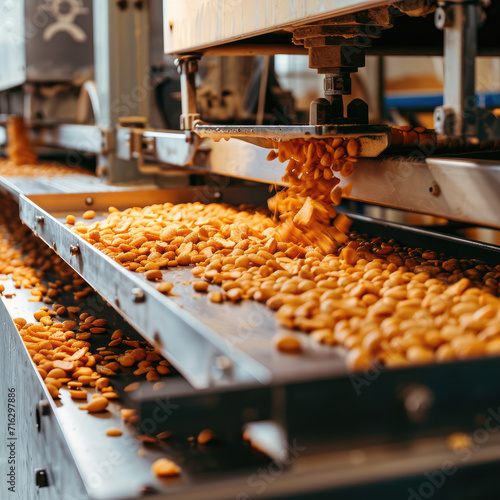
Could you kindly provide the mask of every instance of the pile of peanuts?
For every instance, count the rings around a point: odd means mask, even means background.
[[[204,263],[216,253],[229,253],[232,249],[240,247],[246,243],[240,243],[242,239],[258,242],[274,231],[275,224],[265,210],[256,210],[247,206],[234,207],[222,204],[210,204],[192,203],[175,205],[168,203],[161,205],[154,205],[143,208],[131,208],[120,212],[114,207],[109,208],[110,215],[103,221],[97,221],[88,226],[81,220],[74,225],[74,230],[90,243],[129,270],[145,274],[147,279],[153,281],[162,280],[161,269]],[[72,224],[75,220],[74,216],[68,216],[67,223]]]
[[[28,136],[27,129],[22,117],[16,116],[9,116],[7,123],[7,133],[9,140],[7,150],[8,159],[0,159],[0,175],[8,177],[13,176],[24,176],[31,177],[35,176],[50,177],[74,174],[92,175],[89,171],[76,167],[70,167],[53,162],[40,162]]]
[[[406,148],[411,147],[418,147],[424,150],[428,149],[428,154],[433,152],[437,144],[437,137],[435,131],[433,130],[422,127],[402,126],[398,127],[391,127],[391,147],[398,147],[402,146]]]
[[[346,347],[349,367],[364,370],[376,361],[392,366],[450,360],[500,352],[500,302],[499,298],[500,266],[494,268],[479,261],[448,259],[431,251],[407,248],[381,238],[370,240],[358,234],[342,235],[348,224],[341,218],[338,240],[327,249],[317,243],[317,234],[308,234],[304,224],[305,237],[290,238],[283,230],[283,221],[294,219],[287,215],[277,222],[261,210],[223,205],[184,204],[175,206],[169,203],[142,208],[133,208],[120,212],[112,208],[106,220],[88,225],[79,222],[74,229],[89,242],[131,271],[146,273],[149,280],[162,280],[162,270],[173,266],[195,264],[191,274],[201,279],[192,285],[200,293],[207,292],[209,282],[221,288],[208,294],[212,302],[255,300],[276,311],[276,319],[284,326],[307,333],[320,343]],[[326,145],[318,146],[318,140],[307,145],[283,146],[278,154],[284,160],[291,158],[286,179],[292,186],[276,203],[275,210],[285,215],[295,211],[294,218],[308,203],[315,216],[323,210],[314,203],[319,199],[323,202],[332,193],[330,175],[324,176],[325,169],[343,169],[359,151],[357,143],[335,143],[342,153],[337,160]],[[300,336],[290,334],[276,337],[277,348],[298,353],[304,347]],[[330,211],[318,221],[323,227],[334,214]],[[322,169],[318,166],[327,152],[331,163],[329,167],[326,158]],[[300,199],[294,206],[294,196]]]
[[[267,160],[278,158],[281,162],[288,161],[286,172],[283,179],[287,186],[268,201],[269,208],[279,219],[279,225],[275,232],[275,238],[280,241],[300,242],[302,246],[317,246],[325,253],[330,253],[336,250],[340,244],[345,243],[347,239],[346,233],[351,225],[349,221],[343,214],[338,214],[333,207],[341,202],[342,195],[350,193],[352,183],[343,188],[339,187],[340,177],[349,177],[353,170],[355,159],[360,153],[360,143],[355,139],[330,138],[322,140],[311,139],[308,141],[300,139],[275,144],[279,152],[271,150]]]
[[[24,318],[18,318],[14,321],[33,361],[52,396],[56,398],[62,385],[68,385],[72,399],[87,400],[87,392],[82,388],[86,386],[98,388],[105,399],[117,399],[118,395],[110,384],[110,377],[116,376],[117,372],[125,368],[136,376],[145,375],[147,381],[157,381],[161,376],[170,373],[169,363],[164,359],[145,341],[132,340],[124,335],[123,330],[116,330],[112,333],[107,347],[99,347],[92,353],[91,337],[110,334],[106,327],[107,321],[102,318],[97,318],[86,313],[79,314],[80,308],[76,306],[66,307],[55,303],[52,310],[45,306],[33,315],[37,323],[28,323]],[[91,406],[85,409],[92,412],[100,411]],[[70,320],[62,320],[62,317],[69,314]]]
[[[145,341],[133,340],[121,330],[108,331],[106,319],[93,316],[75,305],[64,305],[54,301],[63,291],[72,293],[75,301],[85,298],[93,291],[75,272],[26,228],[20,222],[15,215],[18,206],[3,199],[4,204],[0,222],[0,273],[6,276],[11,274],[15,288],[31,289],[32,301],[45,303],[34,315],[35,322],[30,323],[24,318],[15,318],[14,322],[29,353],[51,395],[55,398],[59,397],[59,389],[64,385],[68,386],[72,399],[86,401],[88,394],[84,387],[95,387],[102,393],[81,408],[93,412],[105,410],[109,399],[117,399],[118,395],[110,384],[110,377],[115,377],[120,370],[129,372],[153,382],[170,373],[169,362],[163,358]],[[108,347],[99,347],[92,350],[92,339],[105,339]],[[43,279],[48,270],[59,277],[51,283]],[[8,298],[4,285],[0,283],[0,292]],[[22,242],[22,248],[17,248],[16,242]]]
[[[54,162],[40,161],[36,163],[24,163],[17,166],[11,159],[4,159],[0,158],[0,176],[9,177],[14,176],[37,177],[52,177],[76,174],[85,175],[92,175],[92,173],[82,168],[76,167],[70,167],[60,164]]]

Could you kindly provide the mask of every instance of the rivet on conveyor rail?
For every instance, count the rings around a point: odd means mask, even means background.
[[[440,189],[439,185],[435,182],[433,182],[431,186],[429,188],[429,193],[433,196],[438,197],[440,194]]]
[[[89,196],[85,198],[85,204],[89,206],[93,204],[94,203],[94,199],[91,197]]]
[[[48,477],[46,469],[38,468],[36,469],[35,470],[35,482],[36,486],[40,488],[49,486]]]
[[[144,292],[142,289],[138,288],[133,288],[131,291],[132,299],[134,303],[140,303],[145,302],[146,297]]]
[[[77,245],[70,245],[69,249],[72,256],[76,256],[80,254],[80,250],[79,245],[75,244]]]
[[[163,348],[163,344],[162,340],[158,331],[155,331],[153,337],[154,343],[154,347],[160,350]]]
[[[47,416],[50,415],[50,404],[48,400],[44,399],[43,399],[38,402],[36,409],[36,425],[38,432],[41,432],[42,418],[43,416]]]
[[[212,370],[213,378],[219,380],[231,378],[232,374],[233,362],[228,357],[223,355],[219,355],[214,358],[212,365]]]
[[[36,223],[39,225],[43,225],[44,223],[44,216],[42,215],[38,215],[36,218]]]

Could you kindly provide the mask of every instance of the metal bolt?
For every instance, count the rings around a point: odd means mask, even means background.
[[[38,215],[36,218],[36,220],[37,224],[42,225],[44,222],[44,216],[42,215]]]
[[[80,254],[80,250],[79,245],[70,245],[70,253],[72,256],[76,256]]]
[[[46,416],[50,414],[50,405],[48,401],[46,400],[40,400],[36,407],[35,415],[36,417],[36,427],[38,432],[41,432],[41,428],[42,422],[41,418],[42,416]]]
[[[452,10],[450,9],[448,10],[442,7],[438,7],[435,12],[434,20],[436,28],[441,29],[441,30],[452,26],[453,24]]]
[[[93,198],[89,196],[90,197],[86,197],[85,201],[86,205],[90,206],[91,205],[94,203],[94,199]]]
[[[223,355],[218,355],[220,356],[215,357],[213,361],[213,369],[215,377],[221,379],[229,376],[232,370],[233,366],[233,362],[227,356]]]
[[[136,303],[140,303],[145,302],[146,299],[145,294],[143,290],[139,288],[133,288],[131,292],[133,302]]]
[[[440,194],[440,188],[438,184],[434,182],[433,182],[431,186],[429,187],[429,191],[432,196],[438,197]]]
[[[155,331],[153,338],[155,346],[156,347],[160,349],[164,346],[163,345],[161,337],[159,332],[157,331]]]
[[[407,388],[403,393],[404,401],[404,405],[408,418],[415,423],[421,423],[425,421],[432,406],[434,401],[434,396],[431,390],[426,385],[414,385]]]
[[[45,469],[36,468],[38,469],[35,469],[35,480],[36,486],[40,488],[49,486],[47,472]]]
[[[38,404],[38,408],[41,416],[46,416],[50,414],[50,404],[48,400],[40,400]]]
[[[449,135],[453,135],[455,119],[456,119],[454,110],[450,107],[440,106],[435,109],[434,114],[434,123],[435,131],[439,134]]]
[[[198,61],[195,59],[190,59],[189,61],[188,59],[186,71],[188,74],[197,72],[198,70]]]

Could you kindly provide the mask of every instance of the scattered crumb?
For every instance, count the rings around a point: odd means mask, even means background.
[[[198,435],[197,440],[198,444],[202,445],[207,444],[211,441],[212,441],[215,435],[215,434],[212,430],[208,429],[203,429]]]
[[[159,477],[167,477],[178,476],[181,470],[179,466],[172,461],[165,458],[162,458],[157,460],[152,464],[151,469],[154,474]]]
[[[111,427],[107,429],[106,434],[107,436],[112,437],[118,437],[122,435],[122,430],[118,428],[114,427]]]

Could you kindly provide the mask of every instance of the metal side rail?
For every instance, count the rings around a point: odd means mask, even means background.
[[[122,191],[126,192],[138,189],[138,187],[118,186],[109,185],[100,178],[91,175],[79,174],[74,174],[56,175],[51,177],[39,176],[12,176],[6,177],[0,175],[0,191],[9,193],[14,199],[18,199],[22,194],[26,195],[41,194],[85,193],[90,192],[117,192]],[[154,186],[140,186],[140,189],[154,189]],[[33,167],[35,173],[37,167]]]
[[[416,148],[415,151],[392,155],[384,154],[376,158],[358,158],[352,175],[341,179],[340,187],[344,187],[352,181],[352,190],[348,199],[480,225],[500,228],[500,201],[497,194],[500,190],[500,152],[493,153],[497,159],[477,159],[468,153],[461,157],[428,156],[433,152]],[[285,172],[286,163],[280,163],[278,159],[266,162],[266,150],[257,146],[234,139],[212,143],[209,158],[205,167],[212,173],[273,184],[283,185],[281,179]]]

